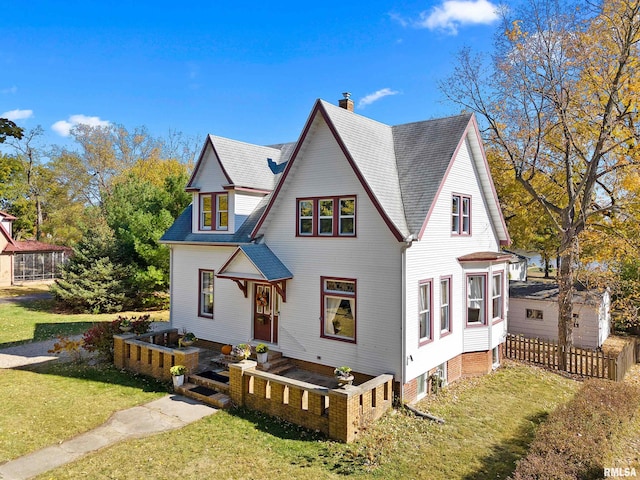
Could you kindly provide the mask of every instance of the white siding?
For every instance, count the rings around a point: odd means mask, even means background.
[[[357,371],[374,375],[386,372],[401,375],[401,243],[396,240],[374,207],[334,139],[327,128],[316,128],[307,137],[304,154],[296,159],[293,181],[287,184],[270,214],[270,220],[265,230],[265,242],[292,272],[294,278],[287,283],[287,301],[281,305],[279,339],[279,346],[287,356],[333,366],[348,365]],[[304,197],[345,196],[356,195],[356,238],[316,238],[296,237],[296,199]],[[355,279],[357,283],[356,327],[357,343],[349,343],[321,337],[321,276]]]
[[[489,326],[466,328],[466,273],[488,273],[490,279],[492,270],[485,264],[465,270],[456,258],[479,251],[499,251],[499,242],[494,232],[479,185],[476,172],[469,155],[468,144],[464,142],[455,159],[437,197],[421,240],[414,242],[407,251],[406,294],[407,326],[405,340],[407,344],[407,381],[464,352],[487,350],[498,342]],[[433,279],[433,305],[435,332],[434,341],[419,347],[418,296],[418,285],[420,280]],[[451,206],[453,193],[471,196],[471,236],[451,235]],[[440,278],[444,276],[451,276],[451,300],[450,312],[452,332],[443,338],[439,336]],[[491,267],[496,270],[508,271],[506,263]],[[488,295],[486,301],[490,301],[490,282],[487,286]],[[505,283],[504,290],[505,296],[508,290]],[[508,305],[504,302],[505,311]]]
[[[509,314],[509,333],[525,335],[524,337],[545,339],[558,341],[558,307],[557,302],[522,298],[512,298]],[[574,346],[593,349],[600,346],[606,337],[600,333],[605,326],[606,315],[600,318],[599,314],[603,307],[578,303],[574,303],[574,314],[578,314],[578,327],[573,327],[572,340]],[[525,317],[527,308],[543,311],[543,319],[533,319]]]
[[[185,328],[193,332],[199,338],[234,344],[248,341],[251,337],[252,323],[251,304],[232,280],[218,278],[214,278],[214,319],[198,317],[199,283],[199,269],[210,269],[218,273],[219,269],[234,251],[236,247],[173,245],[172,250],[172,287],[171,320],[173,326],[179,329]]]
[[[234,191],[232,196],[234,197],[234,217],[235,229],[238,229],[247,218],[255,209],[262,199],[263,195],[248,194],[243,192]]]
[[[195,179],[192,183],[192,186],[200,189],[200,192],[194,192],[193,197],[192,231],[196,233],[199,229],[199,222],[200,208],[199,193],[205,193],[221,192],[225,191],[223,187],[228,182],[212,149],[208,144]],[[229,192],[228,204],[229,212],[235,212],[235,192]],[[235,219],[235,215],[229,215],[229,221],[228,230],[219,232],[223,234],[233,233],[235,227],[234,223]],[[207,233],[217,233],[214,229],[213,231],[207,231]]]

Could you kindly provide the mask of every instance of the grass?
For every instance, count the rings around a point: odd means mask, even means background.
[[[118,314],[81,314],[53,313],[53,301],[47,299],[16,303],[8,303],[0,304],[0,348],[33,341],[40,341],[54,338],[60,335],[73,335],[82,334],[96,322],[113,321]],[[169,311],[150,312],[152,320],[157,321],[168,320]],[[124,312],[120,314],[129,316],[140,314],[135,312]],[[1,292],[8,289],[0,289]]]
[[[141,478],[206,478],[213,473],[220,478],[340,478],[347,475],[353,478],[403,479],[408,478],[450,479],[487,479],[504,478],[513,470],[516,460],[525,454],[536,427],[557,405],[571,398],[579,383],[534,367],[509,363],[506,367],[484,377],[457,382],[437,396],[421,402],[418,407],[444,418],[447,423],[440,425],[414,416],[402,410],[394,411],[365,432],[357,442],[347,445],[326,440],[312,432],[242,409],[222,411],[179,430],[143,439],[123,442],[44,475],[41,479],[102,478],[136,479]]]
[[[20,286],[0,287],[0,298],[18,297],[21,296],[37,294],[45,293],[49,291],[49,284],[41,283],[35,283],[24,286]]]
[[[22,369],[0,369],[0,389],[3,393],[2,406],[3,413],[0,417],[0,463],[70,438],[102,424],[116,411],[156,399],[167,393],[167,385],[151,379],[120,371],[111,366],[90,366],[86,364],[62,363],[55,362]]]

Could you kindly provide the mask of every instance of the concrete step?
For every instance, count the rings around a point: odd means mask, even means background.
[[[294,364],[291,364],[289,360],[283,357],[284,358],[277,359],[273,362],[270,362],[266,364],[263,364],[261,369],[270,373],[278,375],[286,372],[295,368]]]
[[[176,392],[187,397],[191,398],[220,409],[231,408],[231,400],[229,396],[204,386],[191,383],[186,383],[179,387],[175,388]]]
[[[198,374],[189,374],[186,380],[187,382],[202,386],[225,394],[229,392],[229,386],[228,381],[226,382],[222,381],[222,379],[212,379],[202,375]],[[223,372],[216,372],[222,377],[228,377],[228,371]]]

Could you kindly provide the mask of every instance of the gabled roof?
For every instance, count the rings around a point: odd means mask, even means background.
[[[420,231],[456,151],[465,134],[472,116],[470,113],[456,116],[406,124],[393,127],[395,152],[398,166],[398,173],[408,227],[411,232],[415,234]]]
[[[264,222],[277,198],[279,190],[283,188],[309,132],[319,116],[323,118],[375,207],[398,240],[420,236],[452,162],[461,145],[468,140],[484,194],[489,197],[486,203],[501,243],[509,243],[509,237],[499,206],[473,114],[468,114],[401,125],[392,127],[359,115],[319,99],[313,109],[280,181],[264,214],[251,235],[258,235]]]
[[[221,277],[246,279],[255,280],[265,280],[269,282],[274,282],[293,278],[293,275],[274,253],[264,244],[250,244],[248,245],[241,245],[231,256],[220,269],[217,276]],[[251,264],[254,268],[256,272],[246,272],[240,273],[227,271],[229,268],[239,256],[244,256]]]
[[[4,217],[5,220],[9,220],[11,221],[16,220],[16,217],[6,212],[2,211],[0,211],[0,217]]]
[[[187,190],[194,189],[200,167],[204,159],[207,148],[211,148],[230,186],[248,188],[270,192],[274,188],[277,178],[270,169],[267,159],[272,159],[277,165],[287,161],[290,154],[293,149],[293,144],[281,144],[273,146],[260,146],[216,136],[209,134],[187,186]]]

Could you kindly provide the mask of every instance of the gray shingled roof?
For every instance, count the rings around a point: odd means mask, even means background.
[[[509,284],[509,298],[520,298],[536,300],[553,301],[558,301],[559,289],[558,284],[554,283],[534,282],[529,282],[511,281]],[[591,290],[587,289],[581,284],[577,284],[574,295],[574,302],[597,305],[601,302],[602,297],[602,293],[597,290]]]
[[[267,281],[274,281],[293,278],[293,275],[274,253],[264,244],[239,245],[239,248],[249,259]]]
[[[239,244],[251,242],[250,235],[257,222],[264,211],[269,199],[270,195],[267,195],[258,205],[236,232],[232,234],[216,233],[192,233],[192,205],[189,205],[180,215],[160,239],[160,243],[174,243],[178,242],[183,243],[224,243]]]
[[[288,160],[296,143],[288,143],[271,146],[259,146],[209,134],[209,139],[213,146],[220,162],[232,185],[270,191],[274,188],[278,178],[271,172],[266,159],[271,158],[276,164],[280,164]],[[199,164],[203,159],[202,155],[196,166],[195,172],[189,182],[188,187],[191,187],[196,180]]]
[[[393,127],[393,137],[398,169],[398,174],[407,224],[411,233],[418,234],[422,227],[452,158],[471,119],[471,114],[465,114],[451,117],[406,124]]]

